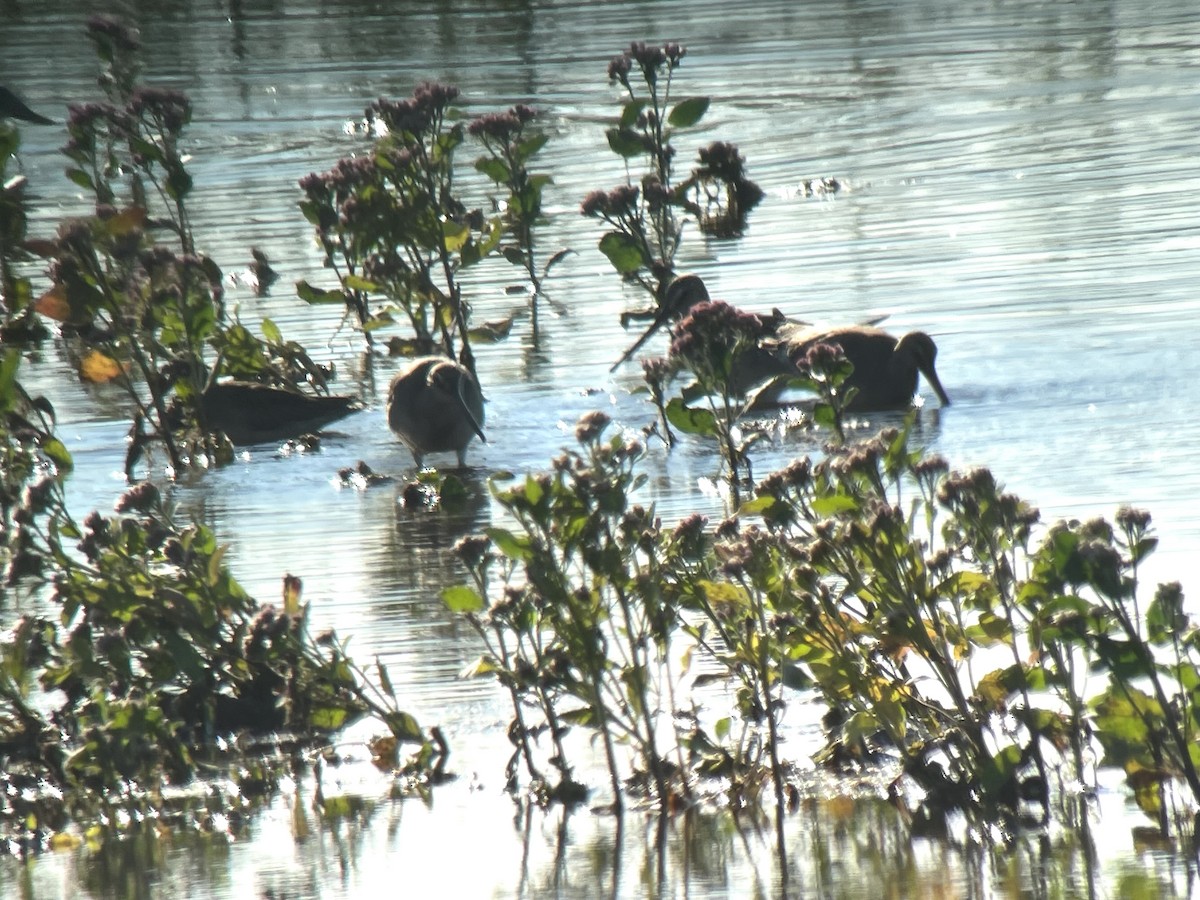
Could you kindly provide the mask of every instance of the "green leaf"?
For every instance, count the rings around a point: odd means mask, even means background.
[[[728,606],[745,607],[749,606],[750,600],[746,590],[739,585],[728,582],[718,582],[702,579],[695,585],[703,592],[706,602],[714,607]]]
[[[636,133],[623,129],[607,129],[606,134],[608,143],[613,152],[626,159],[635,158],[644,154],[646,150],[643,139]]]
[[[403,742],[424,743],[424,738],[417,720],[410,714],[400,711],[387,713],[385,721],[396,740]]]
[[[714,436],[718,434],[716,417],[711,410],[694,408],[686,406],[680,398],[674,397],[667,403],[665,410],[666,416],[671,425],[685,433],[709,436]]]
[[[466,224],[447,220],[443,223],[442,227],[444,246],[449,253],[459,252],[467,242],[470,236],[470,227]]]
[[[377,655],[376,657],[376,666],[378,675],[382,689],[387,696],[394,700],[396,699],[393,687],[387,669]]]
[[[619,124],[622,129],[628,129],[633,127],[636,123],[639,116],[646,106],[646,100],[634,99],[627,102],[624,106],[619,120]]]
[[[190,193],[193,186],[193,177],[180,165],[171,167],[166,182],[166,193],[174,200],[183,200]]]
[[[987,797],[994,799],[1015,779],[1020,765],[1022,754],[1018,746],[1010,744],[984,763],[980,772],[980,786]]]
[[[70,453],[62,442],[56,438],[51,438],[44,443],[41,448],[43,453],[54,462],[60,474],[65,474],[73,469],[73,459]]]
[[[645,264],[645,259],[640,244],[629,235],[622,232],[613,231],[604,235],[599,242],[599,248],[620,275],[635,272]]]
[[[843,494],[836,494],[815,498],[812,502],[812,508],[815,515],[819,518],[826,518],[836,516],[844,513],[856,511],[860,506],[860,502],[852,496]]]
[[[21,360],[20,351],[9,349],[0,354],[0,412],[5,412],[11,409],[15,404],[17,394],[16,387],[16,374],[19,368]]]
[[[347,720],[347,711],[339,707],[316,707],[310,712],[309,723],[312,728],[324,731],[337,731]]]
[[[344,287],[349,290],[367,293],[377,293],[381,290],[379,284],[373,281],[357,275],[348,274],[341,279]]]
[[[710,103],[710,97],[694,97],[683,100],[669,112],[667,121],[670,126],[678,128],[690,127],[699,122],[706,112]]]
[[[500,159],[489,156],[482,156],[475,161],[475,169],[497,184],[506,184],[510,176],[510,171],[506,163]]]
[[[542,149],[548,141],[550,135],[543,133],[538,133],[532,135],[520,144],[517,149],[517,155],[522,161],[526,161]]]
[[[487,655],[482,655],[477,660],[466,667],[460,672],[459,677],[465,679],[480,677],[484,677],[501,671],[500,667],[492,657]]]
[[[298,297],[309,304],[329,304],[336,303],[340,304],[345,302],[345,297],[341,290],[324,290],[311,285],[303,279],[296,282],[295,288]]]
[[[485,604],[484,599],[474,588],[465,585],[446,587],[441,593],[441,598],[446,607],[453,613],[476,613],[482,610]]]
[[[281,332],[277,325],[269,318],[264,318],[261,325],[264,338],[269,342],[277,344],[281,344],[283,341]]]
[[[525,561],[532,558],[532,552],[528,536],[519,536],[506,529],[497,527],[484,528],[485,533],[505,556],[512,559]]]
[[[67,178],[80,187],[90,192],[95,192],[95,184],[92,178],[88,173],[81,169],[75,168],[71,168],[66,171]]]
[[[549,274],[552,268],[569,255],[575,252],[572,248],[564,248],[552,255],[543,268],[543,277]]]

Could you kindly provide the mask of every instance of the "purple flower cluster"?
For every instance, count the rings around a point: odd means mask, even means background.
[[[699,174],[709,175],[714,178],[735,183],[745,177],[745,159],[741,155],[736,145],[730,142],[716,141],[698,150],[698,157],[702,167]]]
[[[508,142],[520,137],[525,125],[536,117],[536,111],[527,105],[519,104],[504,112],[485,114],[473,120],[468,126],[468,131],[472,136],[486,140],[490,139],[502,143]]]
[[[376,177],[376,166],[373,158],[368,156],[342,158],[336,162],[332,169],[323,173],[311,173],[300,180],[299,185],[311,200],[318,201],[331,199],[342,201],[350,197],[357,189],[373,182]]]
[[[732,354],[766,336],[769,328],[762,316],[746,312],[721,300],[709,300],[695,305],[677,327],[669,352],[669,357],[680,359],[694,371],[709,366],[714,359]]]
[[[605,413],[601,411],[591,411],[583,415],[578,421],[575,428],[575,435],[578,442],[584,444],[592,442],[598,439],[611,422],[611,418]]]
[[[610,61],[608,68],[609,81],[630,88],[628,77],[635,63],[648,84],[654,85],[664,65],[667,72],[676,69],[686,53],[686,49],[677,43],[669,42],[662,45],[649,45],[644,42],[633,42],[627,50]]]
[[[411,97],[404,100],[395,100],[380,98],[367,108],[366,115],[368,121],[378,120],[384,124],[390,132],[413,135],[422,135],[440,122],[460,92],[458,88],[436,82],[423,82],[416,87]]]
[[[123,53],[132,53],[141,48],[140,36],[137,30],[126,25],[116,18],[108,15],[95,15],[87,20],[87,29],[90,37],[95,41],[104,41]]]
[[[190,121],[192,110],[191,103],[186,94],[178,90],[150,87],[140,87],[135,91],[127,110],[132,116],[145,120],[149,119],[159,122],[168,133],[177,134]]]
[[[581,213],[585,216],[613,221],[636,214],[639,194],[639,190],[636,186],[625,184],[608,191],[598,190],[590,192],[581,204]]]

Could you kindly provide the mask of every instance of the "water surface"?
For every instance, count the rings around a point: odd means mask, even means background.
[[[449,896],[743,896],[746,883],[772,893],[769,837],[737,838],[714,823],[702,838],[680,825],[665,876],[644,885],[644,843],[588,814],[521,823],[501,793],[505,711],[492,685],[454,679],[479,650],[468,630],[442,611],[436,592],[461,577],[448,553],[456,540],[499,516],[484,498],[488,473],[545,469],[582,412],[600,407],[633,429],[652,421],[635,364],[607,371],[629,340],[617,316],[640,299],[622,287],[595,246],[601,230],[577,212],[582,196],[624,177],[602,136],[618,96],[605,77],[607,61],[635,39],[680,41],[689,48],[675,90],[714,98],[702,131],[678,138],[683,161],[712,139],[737,142],[766,197],[741,242],[685,238],[679,268],[701,273],[713,295],[758,311],[777,308],[815,322],[846,323],[885,313],[890,331],[926,330],[938,340],[938,371],[955,404],[924,421],[921,438],[959,468],[982,464],[1053,519],[1109,514],[1124,502],[1151,509],[1163,540],[1148,574],[1192,587],[1200,539],[1196,351],[1200,103],[1200,37],[1190,2],[778,2],[731,15],[729,4],[648,2],[223,2],[125,3],[142,30],[146,81],[186,89],[196,106],[190,133],[197,242],[233,277],[245,272],[253,245],[264,249],[283,278],[266,299],[231,281],[230,297],[252,327],[265,316],[339,370],[339,386],[371,404],[313,453],[282,455],[273,447],[254,448],[229,467],[180,479],[174,498],[219,530],[239,579],[261,600],[274,600],[285,571],[302,576],[317,628],[334,624],[360,658],[382,657],[412,713],[447,730],[462,779],[438,794],[433,808],[383,804],[366,825],[293,841],[288,798],[258,820],[247,842],[167,853],[158,870],[119,890],[97,860],[43,858],[4,878],[0,896],[108,895],[351,896],[394,884],[395,872]],[[490,443],[469,453],[477,505],[455,518],[404,510],[392,486],[360,491],[336,486],[335,471],[362,459],[380,472],[411,473],[411,458],[386,429],[380,391],[400,362],[368,353],[359,335],[328,308],[306,308],[287,288],[296,279],[331,284],[297,203],[299,178],[360,147],[344,128],[376,96],[403,96],[425,78],[456,83],[470,115],[524,101],[542,109],[554,135],[537,166],[554,175],[543,247],[575,249],[548,286],[570,315],[545,318],[538,348],[520,323],[507,342],[478,349]],[[3,78],[36,109],[64,120],[66,104],[96,98],[95,66],[83,25],[98,4],[7,2],[0,37]],[[921,892],[935,882],[954,895],[973,883],[962,855],[940,844],[909,844],[885,827],[894,852],[871,866],[826,806],[793,827],[804,890],[827,896],[876,895],[897,877]],[[69,487],[76,512],[110,507],[120,490],[127,416],[116,391],[78,385],[62,352],[51,342],[22,378],[52,399],[78,468]],[[712,446],[689,440],[669,455],[656,446],[647,496],[666,521],[720,505],[696,487],[718,470]],[[62,127],[25,129],[22,163],[39,203],[34,231],[45,234],[86,203],[62,175]],[[1102,808],[1117,818],[1103,866],[1111,885],[1162,861],[1136,852],[1117,789]],[[511,271],[483,265],[466,284],[480,320],[509,313]],[[762,451],[755,468],[761,473],[812,447],[795,437]],[[803,182],[831,175],[848,189],[819,199],[803,195]],[[1011,878],[1038,895],[1036,864],[1016,860]]]

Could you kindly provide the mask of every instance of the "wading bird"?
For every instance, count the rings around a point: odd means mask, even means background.
[[[224,432],[231,442],[238,446],[284,440],[317,431],[329,424],[362,409],[362,404],[354,397],[309,394],[253,382],[231,380],[212,383],[201,394],[200,413],[208,430]]]
[[[609,371],[614,371],[643,346],[647,340],[665,324],[680,322],[696,306],[711,299],[703,281],[698,275],[688,273],[678,276],[668,285],[663,302],[655,314],[650,325],[634,344],[626,350]],[[789,318],[777,308],[768,315],[761,317],[771,330],[776,340],[790,329],[809,327],[811,323]]]
[[[831,329],[815,329],[808,323],[787,318],[776,309],[766,320],[771,332],[756,345],[744,351],[734,364],[732,382],[738,393],[747,395],[770,379],[780,379],[778,388],[765,388],[754,400],[753,407],[758,408],[777,402],[786,385],[782,376],[798,374],[796,366],[814,344],[823,343],[838,346],[855,369],[844,386],[857,388],[857,394],[846,407],[854,412],[904,409],[910,405],[917,388],[918,374],[923,375],[945,407],[951,403],[935,371],[936,345],[925,332],[911,332],[898,339],[874,326],[882,319],[874,319],[867,323]],[[678,276],[670,285],[659,312],[646,332],[630,347],[613,368],[617,367],[635,353],[655,331],[668,322],[679,322],[696,305],[710,299],[702,278],[693,274]]]
[[[935,369],[936,345],[930,336],[920,331],[909,332],[898,339],[881,329],[865,325],[856,325],[820,331],[812,330],[789,336],[782,346],[787,358],[794,364],[804,359],[810,348],[819,343],[838,346],[854,368],[843,387],[858,389],[846,409],[854,411],[876,411],[905,409],[911,404],[917,389],[918,375],[922,375],[935,392],[943,406],[949,406],[951,401],[942,386]]]
[[[53,120],[40,115],[29,108],[19,97],[6,87],[0,85],[0,120],[11,118],[37,124],[48,125],[55,124]]]
[[[474,435],[486,443],[482,427],[484,416],[484,401],[477,379],[466,367],[446,357],[430,356],[416,359],[394,377],[388,390],[387,417],[389,426],[412,453],[416,466],[421,467],[425,454],[453,451],[457,454],[459,466],[465,465],[466,449]]]

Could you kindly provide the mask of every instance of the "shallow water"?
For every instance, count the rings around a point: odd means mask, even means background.
[[[322,834],[305,845],[291,841],[287,803],[271,808],[242,844],[171,851],[151,879],[126,892],[93,873],[98,861],[45,858],[3,876],[0,896],[76,896],[76,880],[95,895],[182,892],[230,896],[347,896],[387,883],[401,865],[414,885],[436,885],[448,896],[532,896],[552,892],[554,872],[571,872],[563,896],[644,896],[636,839],[622,856],[607,821],[573,816],[559,864],[557,819],[538,820],[527,843],[500,791],[504,712],[492,685],[454,679],[479,650],[468,631],[442,610],[436,592],[460,577],[448,549],[497,515],[483,498],[488,473],[545,469],[581,413],[599,406],[632,428],[652,421],[635,364],[607,371],[631,337],[618,324],[619,311],[636,302],[594,247],[601,231],[576,211],[588,190],[615,185],[623,175],[602,134],[617,97],[605,80],[606,62],[634,39],[680,41],[689,49],[675,89],[714,98],[702,131],[678,139],[682,155],[716,138],[737,142],[766,197],[741,242],[685,238],[679,268],[701,273],[713,295],[761,312],[774,307],[815,322],[846,323],[885,313],[889,331],[928,330],[939,342],[938,371],[955,404],[926,420],[921,437],[959,468],[983,463],[1051,520],[1111,513],[1123,502],[1151,509],[1163,540],[1148,577],[1194,585],[1200,479],[1191,457],[1200,436],[1193,390],[1200,371],[1192,325],[1199,307],[1196,136],[1200,131],[1200,35],[1188,0],[1153,2],[770,2],[733,17],[726,3],[592,2],[385,4],[351,1],[126,3],[143,34],[146,81],[186,89],[193,99],[194,213],[198,243],[231,275],[243,273],[257,245],[283,277],[267,299],[233,283],[229,293],[250,325],[267,316],[316,355],[337,362],[340,388],[370,403],[311,454],[256,447],[230,467],[181,479],[174,497],[229,540],[235,573],[257,598],[274,600],[285,571],[302,576],[318,628],[333,623],[362,660],[379,654],[412,713],[447,730],[461,781],[438,794],[433,808],[382,806],[361,833]],[[335,471],[362,459],[379,472],[409,473],[412,459],[385,427],[380,392],[399,362],[370,355],[334,310],[307,307],[290,294],[291,281],[329,279],[298,208],[297,180],[357,148],[343,127],[378,95],[403,96],[425,78],[456,83],[469,114],[527,101],[545,112],[555,134],[537,164],[554,176],[543,248],[574,248],[547,287],[571,314],[543,317],[543,342],[535,349],[522,322],[507,342],[477,349],[487,403],[488,446],[471,448],[469,481],[481,500],[457,519],[404,510],[391,486],[361,491],[336,486]],[[94,3],[7,3],[0,38],[3,78],[37,110],[63,120],[66,104],[95,98],[95,63],[83,27]],[[74,509],[109,508],[120,490],[126,414],[115,391],[78,385],[61,352],[50,343],[22,380],[52,398],[78,468],[69,485]],[[814,849],[803,882],[826,897],[876,893],[894,877],[951,879],[950,895],[970,884],[961,854],[917,844],[908,863],[871,870],[847,847],[834,850],[824,878]],[[773,892],[768,837],[747,844],[726,834],[701,841],[715,873],[673,864],[650,894],[694,897],[736,894],[756,877],[764,895]],[[666,521],[720,505],[697,491],[697,479],[717,474],[712,447],[688,440],[668,457],[658,448],[648,495]],[[40,204],[34,231],[46,234],[84,202],[61,174],[62,127],[24,129],[23,167]],[[509,271],[481,265],[467,286],[480,321],[507,315]],[[1165,867],[1163,858],[1133,852],[1132,816],[1118,818],[1107,874]],[[760,474],[811,448],[792,437],[755,459]],[[805,179],[838,177],[849,189],[820,199],[800,195]],[[818,838],[797,824],[795,840],[806,847]],[[527,846],[530,876],[516,863]]]

